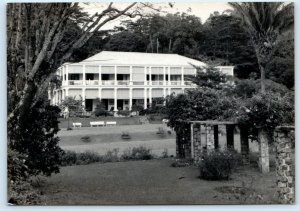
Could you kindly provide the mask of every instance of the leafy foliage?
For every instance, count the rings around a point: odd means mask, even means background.
[[[214,151],[206,153],[202,158],[199,168],[200,170],[200,177],[207,180],[227,180],[229,179],[233,169],[237,167],[241,162],[241,158],[239,154],[233,151],[229,151],[227,150],[225,151]]]
[[[142,34],[134,33],[127,31],[123,31],[112,35],[107,43],[105,44],[104,48],[105,50],[116,51],[136,52],[145,52],[147,47],[146,39],[145,38]]]
[[[54,172],[58,172],[59,170],[60,159],[59,155],[61,151],[60,147],[58,145],[59,138],[54,135],[59,131],[58,124],[58,118],[60,110],[57,106],[52,106],[47,103],[40,101],[31,110],[19,125],[16,125],[16,127],[20,127],[20,129],[11,134],[11,140],[9,143],[9,147],[17,152],[21,155],[24,155],[23,161],[27,168],[27,173],[30,175],[36,175],[40,173],[47,175],[49,175]]]
[[[212,66],[209,66],[205,67],[196,67],[197,69],[197,73],[195,77],[191,76],[190,79],[191,81],[199,87],[204,88],[218,89],[222,89],[225,84],[229,82],[229,76],[221,72],[216,68]]]
[[[111,114],[106,110],[104,103],[97,98],[96,101],[96,105],[94,113],[96,117],[103,116],[107,116]]]

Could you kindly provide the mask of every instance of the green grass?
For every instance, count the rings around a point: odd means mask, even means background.
[[[40,189],[43,193],[44,199],[43,203],[50,205],[107,205],[111,204],[115,205],[136,204],[231,204],[264,203],[276,203],[276,177],[274,171],[263,175],[255,168],[249,167],[239,170],[233,174],[232,180],[226,181],[206,181],[198,178],[199,174],[199,168],[192,166],[178,168],[170,167],[175,159],[163,159],[161,160],[139,161],[134,161],[110,163],[96,163],[88,165],[84,165],[63,167],[60,173],[52,176],[46,179],[46,183]],[[256,201],[248,200],[244,201],[244,196],[238,198],[230,190],[234,188],[236,189],[247,188],[257,194],[262,196],[262,200]]]

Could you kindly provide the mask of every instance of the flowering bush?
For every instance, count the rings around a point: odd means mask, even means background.
[[[237,153],[234,151],[230,150],[222,151],[216,151],[218,150],[207,153],[203,156],[199,166],[200,170],[200,177],[207,180],[228,180],[231,174],[233,169],[237,167],[241,162],[241,156]]]
[[[265,94],[256,94],[251,98],[245,99],[241,107],[240,111],[237,112],[238,117],[238,121],[243,124],[253,125],[254,127],[265,128],[263,129],[273,130],[276,126],[284,124],[293,124],[294,122],[295,111],[294,110],[294,93],[289,92],[283,96],[276,93],[269,92]]]

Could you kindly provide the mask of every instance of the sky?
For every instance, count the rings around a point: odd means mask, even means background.
[[[183,2],[177,2],[173,4],[175,5],[171,8],[168,3],[153,3],[155,8],[161,8],[163,12],[164,11],[168,13],[185,12],[187,13],[190,7],[191,11],[188,13],[197,16],[201,18],[202,22],[205,22],[208,17],[215,11],[217,11],[221,13],[226,10],[232,8],[225,2],[212,2],[208,3],[194,2],[189,3]],[[109,3],[89,3],[88,5],[86,4],[81,4],[81,5],[84,9],[85,12],[86,10],[89,14],[93,14],[97,12],[101,11],[107,7]],[[122,19],[115,20],[105,25],[102,29],[111,29],[115,26],[119,25],[121,20],[123,20],[126,18],[120,18]],[[127,3],[122,3],[118,2],[120,3],[114,3],[115,7],[119,9],[125,8],[129,4]]]

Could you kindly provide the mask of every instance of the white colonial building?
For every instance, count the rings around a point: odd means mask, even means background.
[[[115,111],[128,109],[131,110],[132,105],[137,104],[143,105],[146,108],[151,105],[154,98],[159,98],[164,97],[173,93],[183,93],[185,89],[196,87],[187,80],[188,76],[197,74],[194,66],[205,66],[206,64],[202,62],[175,54],[159,54],[149,53],[121,52],[104,51],[78,63],[66,63],[57,69],[57,74],[62,81],[62,85],[48,94],[52,104],[59,105],[66,96],[74,96],[79,99],[82,99],[86,111],[93,111],[96,105],[96,99],[99,98],[105,105],[107,109]],[[219,66],[220,71],[233,76],[233,66]]]

